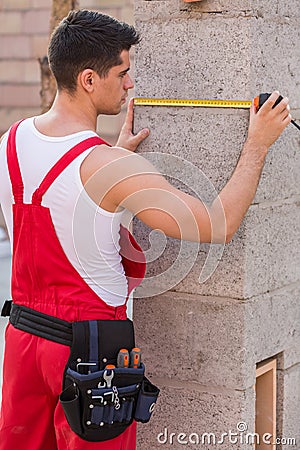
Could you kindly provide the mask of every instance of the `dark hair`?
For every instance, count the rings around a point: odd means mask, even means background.
[[[129,50],[131,46],[139,42],[139,35],[134,27],[119,21],[111,16],[105,15],[95,11],[83,10],[71,11],[66,18],[64,18],[53,32],[50,41],[48,49],[49,64],[58,86],[58,89],[64,88],[71,92],[75,92],[78,74],[86,68],[90,68],[96,71],[100,77],[105,77],[110,69],[114,66],[121,64],[120,53],[124,50]]]

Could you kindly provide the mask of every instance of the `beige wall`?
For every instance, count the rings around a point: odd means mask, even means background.
[[[223,433],[245,430],[252,434],[255,429],[255,400],[256,364],[262,365],[270,358],[277,360],[277,431],[279,436],[297,440],[297,446],[278,445],[275,449],[300,448],[300,214],[300,150],[299,131],[290,125],[269,152],[255,199],[232,242],[224,247],[204,245],[197,246],[174,239],[165,240],[157,234],[155,238],[141,222],[135,226],[135,235],[151,259],[144,282],[135,291],[134,314],[136,338],[143,350],[143,359],[152,382],[160,387],[161,393],[151,422],[138,429],[139,450],[191,448],[195,449],[248,450],[254,446],[241,441],[235,446]],[[293,118],[300,109],[300,49],[299,42],[300,16],[299,1],[255,0],[211,0],[189,3],[178,0],[151,1],[135,0],[135,21],[144,38],[136,51],[137,96],[198,99],[250,99],[262,92],[271,92],[276,89],[289,97]],[[165,175],[209,204],[229,179],[236,165],[248,128],[249,112],[233,109],[154,107],[138,106],[135,112],[136,127],[151,126],[151,134],[139,147],[139,152],[149,152],[149,157]],[[217,445],[207,439],[209,433],[215,433]],[[203,434],[202,444],[195,445],[198,436]],[[169,436],[163,445],[166,428]],[[224,444],[218,439],[223,434]]]
[[[0,133],[1,135],[14,121],[40,113],[40,99],[39,95],[40,85],[40,72],[38,58],[46,55],[48,39],[50,10],[51,0],[0,0]],[[129,23],[133,23],[133,0],[81,0],[80,8],[95,9],[114,16],[119,19]],[[123,120],[124,112],[120,116],[111,118],[105,117],[99,119],[99,131],[103,137],[114,143]]]

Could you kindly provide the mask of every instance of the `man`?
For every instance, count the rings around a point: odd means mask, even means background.
[[[139,143],[149,135],[149,129],[141,130],[136,136],[132,133],[133,103],[129,103],[127,116],[116,147],[110,147],[104,143],[95,146],[97,115],[102,114],[118,114],[133,84],[129,74],[129,48],[138,42],[138,36],[134,28],[96,12],[78,11],[69,14],[54,32],[49,45],[49,61],[58,86],[57,96],[50,111],[43,115],[25,120],[4,137],[0,151],[0,198],[14,251],[12,290],[14,303],[69,322],[100,319],[126,319],[126,300],[130,291],[143,277],[143,261],[134,261],[130,272],[120,254],[121,219],[126,208],[152,228],[159,229],[170,237],[205,242],[229,242],[240,224],[253,199],[268,150],[291,120],[287,97],[272,109],[279,93],[275,91],[258,112],[251,108],[248,136],[233,175],[210,207],[203,205],[201,201],[176,189],[144,158],[134,153]],[[84,441],[70,429],[58,400],[61,389],[64,368],[70,352],[69,347],[21,330],[9,325],[6,334],[6,342],[0,444],[0,450],[96,449],[135,450],[135,423],[121,435],[109,441],[96,443]]]

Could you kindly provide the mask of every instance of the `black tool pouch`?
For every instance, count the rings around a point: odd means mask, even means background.
[[[66,366],[63,383],[63,391],[60,396],[60,401],[69,424],[73,431],[83,439],[95,442],[108,440],[118,436],[132,423],[134,419],[145,423],[149,421],[160,390],[144,376],[145,368],[143,364],[138,368],[105,368],[109,364],[117,365],[117,354],[122,347],[130,350],[135,347],[133,323],[129,320],[123,321],[86,321],[73,323],[73,341],[70,357]]]

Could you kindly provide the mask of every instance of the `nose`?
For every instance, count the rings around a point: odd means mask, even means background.
[[[133,81],[128,73],[127,73],[125,77],[124,84],[124,89],[126,90],[131,89],[135,86],[134,85]]]

